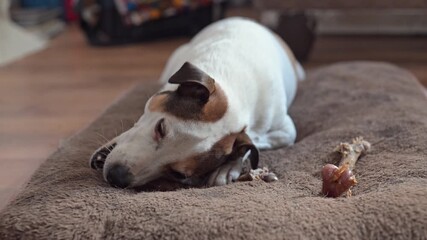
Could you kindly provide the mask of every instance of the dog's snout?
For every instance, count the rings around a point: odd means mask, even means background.
[[[131,182],[132,182],[133,176],[130,172],[128,167],[121,165],[118,164],[114,165],[110,168],[109,169],[107,173],[107,180],[110,185],[114,187],[121,188],[125,188],[129,186],[130,186]]]

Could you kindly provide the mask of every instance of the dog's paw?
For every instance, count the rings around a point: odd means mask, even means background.
[[[207,186],[220,186],[232,183],[238,181],[239,177],[244,173],[249,172],[252,167],[251,158],[251,151],[247,151],[244,155],[238,158],[228,162],[222,165],[211,174],[208,181]],[[256,156],[258,156],[258,152],[256,152]]]
[[[221,166],[212,173],[209,178],[207,186],[220,186],[228,184],[233,182],[237,180],[241,174],[242,172],[242,162],[238,160],[239,161],[232,161],[225,164]]]

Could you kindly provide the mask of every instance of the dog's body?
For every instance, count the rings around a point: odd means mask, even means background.
[[[294,143],[296,133],[292,121],[287,115],[287,111],[296,93],[298,75],[300,70],[295,68],[294,57],[289,55],[278,38],[265,28],[249,20],[237,18],[232,18],[213,24],[202,31],[187,44],[180,47],[172,55],[161,77],[161,81],[166,84],[162,90],[175,90],[178,85],[167,83],[170,78],[185,62],[189,62],[196,66],[213,78],[223,90],[228,100],[228,111],[221,120],[215,123],[219,127],[212,127],[211,135],[224,136],[222,129],[227,131],[236,132],[246,127],[247,133],[258,148],[265,149],[280,147]]]
[[[133,128],[119,136],[106,146],[101,147],[92,158],[92,163],[97,160],[105,160],[104,176],[112,185],[123,187],[142,185],[154,179],[166,176],[186,184],[196,184],[203,182],[209,185],[221,185],[233,181],[240,175],[245,159],[251,159],[252,167],[256,167],[258,160],[257,148],[262,149],[276,148],[293,144],[296,137],[295,127],[287,111],[296,93],[297,81],[304,77],[304,72],[284,43],[269,30],[254,22],[239,18],[231,18],[214,23],[203,30],[188,43],[177,49],[170,58],[160,80],[165,83],[162,91],[152,97],[147,103],[144,114]],[[126,174],[132,176],[125,184],[120,179]],[[98,152],[109,156],[102,159]],[[124,166],[117,170],[117,164]]]

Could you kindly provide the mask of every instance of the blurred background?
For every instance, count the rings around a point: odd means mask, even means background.
[[[70,136],[88,124],[112,102],[135,85],[155,81],[172,51],[210,23],[225,17],[236,16],[248,17],[260,22],[279,34],[288,44],[307,70],[340,61],[357,61],[362,60],[390,62],[410,71],[420,80],[420,91],[427,85],[427,0],[365,0],[353,1],[337,0],[113,0],[0,0],[0,208],[4,206],[19,190],[45,158]],[[100,131],[99,138],[92,140],[101,145],[106,141]],[[117,132],[121,131],[122,123],[117,123]]]

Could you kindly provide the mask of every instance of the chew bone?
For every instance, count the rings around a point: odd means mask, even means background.
[[[251,169],[250,171],[243,174],[238,178],[238,181],[245,181],[262,180],[266,182],[270,182],[277,181],[278,179],[276,175],[272,172],[269,171],[268,168],[264,167],[263,168]]]
[[[349,197],[351,194],[351,187],[357,184],[356,179],[352,172],[354,168],[356,163],[360,156],[366,154],[366,152],[370,150],[371,144],[363,139],[362,137],[358,137],[353,139],[351,144],[349,143],[341,143],[333,150],[342,154],[342,158],[338,167],[332,164],[325,165],[322,169],[322,177],[323,181],[322,192],[324,196],[329,197],[338,197],[346,192]]]

